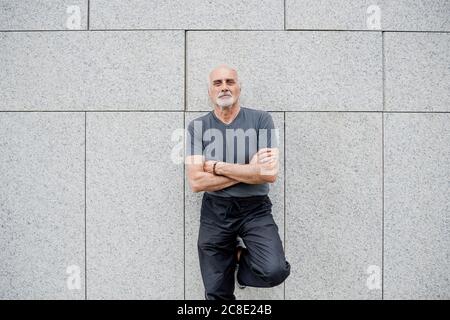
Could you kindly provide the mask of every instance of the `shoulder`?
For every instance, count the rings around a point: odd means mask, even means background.
[[[268,111],[257,109],[246,108],[250,115],[249,119],[250,118],[254,119],[254,124],[256,128],[263,129],[270,129],[274,128],[274,122],[271,115]]]
[[[256,109],[245,107],[241,107],[243,110],[253,118],[257,119],[259,121],[267,121],[267,119],[271,119],[271,117],[270,113],[264,110]]]
[[[188,126],[188,128],[192,128],[194,127],[194,123],[202,123],[203,128],[207,123],[208,125],[209,121],[211,118],[212,117],[211,112],[207,112],[207,113],[203,115],[193,119],[189,121]]]

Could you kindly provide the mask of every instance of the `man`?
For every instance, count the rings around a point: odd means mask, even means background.
[[[241,87],[236,70],[222,64],[209,74],[208,93],[214,106],[213,110],[189,123],[186,145],[186,165],[189,184],[193,192],[205,191],[202,200],[198,241],[198,252],[206,299],[234,300],[235,275],[240,286],[271,287],[281,284],[290,274],[290,264],[286,261],[278,229],[271,213],[272,204],[268,196],[269,184],[276,181],[278,169],[278,148],[273,120],[268,112],[242,107],[239,101]],[[236,245],[239,238],[244,242],[240,245]]]

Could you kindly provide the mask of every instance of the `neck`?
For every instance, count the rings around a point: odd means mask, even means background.
[[[223,108],[217,105],[215,105],[215,109],[214,111],[216,116],[223,122],[228,124],[232,122],[239,112],[240,108],[240,104],[237,100],[232,106]]]

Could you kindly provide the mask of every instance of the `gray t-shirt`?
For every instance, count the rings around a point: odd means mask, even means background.
[[[275,129],[271,115],[265,111],[248,108],[241,106],[238,114],[234,120],[229,124],[223,123],[215,114],[213,110],[202,116],[191,121],[188,126],[186,140],[186,156],[191,155],[204,155],[206,160],[214,160],[231,163],[248,164],[256,152],[262,148],[271,148],[278,147],[278,129]],[[232,186],[216,191],[206,191],[210,194],[225,197],[243,197],[261,195],[267,195],[269,191],[269,183],[255,184],[238,183]]]

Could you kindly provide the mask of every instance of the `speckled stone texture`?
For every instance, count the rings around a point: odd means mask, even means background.
[[[85,299],[84,256],[84,113],[0,113],[0,299]],[[66,269],[71,266],[76,266],[78,270],[79,287],[68,286],[69,275]]]
[[[22,1],[0,0],[0,31],[5,30],[68,30],[72,29],[87,30],[87,12],[88,0],[54,0]],[[78,20],[72,20],[75,14]]]
[[[450,33],[385,33],[385,109],[389,111],[450,111]]]
[[[120,0],[91,0],[91,6],[92,10],[91,23],[93,29],[202,29],[282,29],[284,22],[284,13],[283,0],[230,0],[224,1],[212,0],[208,1],[202,0],[179,1],[175,0],[135,0],[130,3]]]
[[[72,31],[70,32],[40,32],[0,33],[0,68],[2,72],[0,76],[0,110],[177,110],[183,110],[184,89],[184,35],[182,31],[106,32],[94,32]]]
[[[235,289],[238,299],[450,299],[449,265],[450,125],[450,0],[358,0],[346,1],[324,0],[129,0],[56,0],[22,1],[0,0],[0,299],[204,299],[196,247],[202,194],[190,192],[183,162],[172,162],[172,158],[184,150],[175,130],[184,128],[190,119],[213,109],[207,94],[207,77],[212,68],[224,62],[237,69],[242,84],[241,105],[270,112],[281,134],[281,170],[269,193],[292,273],[284,284],[271,289]],[[68,289],[77,282],[67,272],[68,267],[79,274],[80,289]],[[378,29],[375,11],[367,11],[371,5],[379,6],[380,22]],[[80,8],[79,27],[73,17]]]
[[[174,112],[148,113],[131,112],[125,113],[109,112],[105,113],[87,113],[87,120],[87,255],[88,299],[183,299],[183,167],[172,162],[171,151],[176,142],[170,142],[172,132],[177,129],[183,130],[183,113]]]
[[[371,289],[366,284],[369,276],[366,272],[370,266],[382,267],[382,119],[380,113],[290,113],[286,117],[286,252],[292,263],[292,276],[286,280],[286,299],[381,299],[381,289]]]
[[[242,84],[242,100],[244,104],[253,105],[257,108],[273,111],[318,110],[382,110],[382,80],[381,33],[345,32],[244,32],[188,32],[187,37],[188,54],[187,59],[187,110],[209,110],[207,96],[207,72],[217,65],[226,62],[239,69]]]
[[[380,15],[380,30],[409,31],[450,31],[450,1],[444,0],[428,0],[424,1],[408,0],[398,0],[394,1],[390,0],[353,0],[349,1],[323,0],[286,0],[286,25],[287,29],[318,29],[359,30],[371,30],[373,25],[371,19],[368,26],[367,20],[374,16],[374,9],[368,7],[375,5],[378,6]]]
[[[385,115],[385,286],[385,299],[450,299],[450,184],[450,114],[389,114]]]
[[[186,244],[185,248],[186,260],[186,299],[204,299],[204,290],[199,265],[197,244],[201,204],[203,192],[198,193],[194,193],[190,190],[188,181],[186,179],[185,186],[185,210],[186,214],[185,223],[185,238]],[[284,124],[283,113],[279,112],[271,112],[275,127],[279,130],[280,165],[278,176],[275,183],[270,184],[270,189],[269,196],[273,204],[272,211],[275,221],[279,228],[279,233],[284,245]],[[284,299],[284,284],[271,288],[254,288],[248,287],[242,290],[236,286],[235,294],[238,299],[254,300],[263,299],[273,299],[280,300]],[[186,115],[186,127],[190,121],[206,113],[204,112],[188,112]]]

